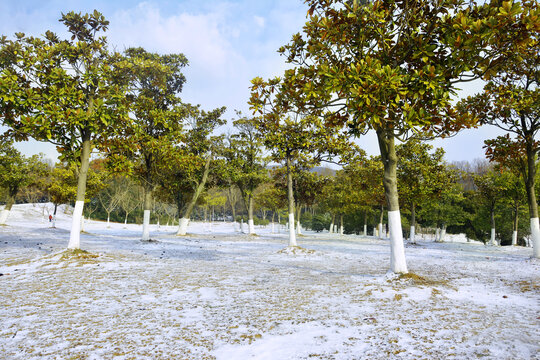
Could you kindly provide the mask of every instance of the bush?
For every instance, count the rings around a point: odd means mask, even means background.
[[[311,224],[311,228],[313,231],[320,232],[324,230],[328,229],[331,221],[330,215],[328,214],[316,214],[312,219]]]

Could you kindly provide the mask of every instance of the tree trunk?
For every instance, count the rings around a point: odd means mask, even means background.
[[[52,228],[56,228],[56,217],[58,205],[56,202],[54,205],[53,220]]]
[[[84,205],[88,173],[91,148],[90,133],[86,130],[82,136],[81,167],[79,172],[75,205],[75,208],[73,212],[72,223],[69,242],[68,245],[68,249],[80,249],[80,239],[81,221]],[[93,101],[90,101],[89,108],[89,113],[93,112]]]
[[[340,214],[340,235],[343,236],[344,234],[344,229],[343,214]]]
[[[253,197],[251,193],[248,196],[248,234],[251,235],[255,235],[254,218],[253,210],[254,206],[253,202]]]
[[[293,185],[292,176],[291,161],[290,156],[291,155],[287,154],[286,164],[287,178],[287,193],[288,197],[289,227],[289,242],[288,246],[293,247],[297,246],[295,230],[294,217],[295,206],[294,201]]]
[[[496,232],[495,231],[495,213],[494,204],[493,204],[490,211],[491,223],[491,231],[490,244],[493,245],[497,245],[495,237]]]
[[[383,224],[384,210],[384,206],[381,205],[380,215],[379,219],[378,228],[378,237],[382,239],[383,237]]]
[[[9,194],[7,201],[4,208],[0,213],[0,225],[5,225],[8,217],[13,205],[15,202],[15,196]]]
[[[367,210],[365,210],[364,213],[364,223],[363,236],[367,236]]]
[[[415,217],[415,204],[413,201],[411,208],[411,218],[410,237],[410,242],[414,244],[416,243],[415,234],[415,226],[416,222]]]
[[[390,269],[395,273],[408,273],[407,269],[405,255],[399,205],[397,182],[397,158],[394,141],[395,141],[393,132],[377,129],[377,135],[381,154],[381,158],[384,168],[384,176],[383,181],[388,209],[388,221],[390,229],[391,256]]]
[[[512,241],[512,245],[515,246],[517,245],[518,231],[519,210],[519,204],[517,201],[514,206],[514,213],[513,226]]]
[[[212,154],[209,154],[207,159],[205,165],[202,178],[195,191],[190,202],[186,204],[184,208],[181,212],[181,218],[179,222],[179,228],[177,234],[181,236],[186,235],[190,216],[196,203],[198,198],[204,189],[208,176],[210,169]]]
[[[152,201],[152,189],[148,188],[145,188],[144,200],[143,211],[144,209],[143,222],[143,227],[142,240],[145,241],[149,241],[150,239],[149,231],[150,225],[150,220]]]
[[[296,227],[297,233],[298,235],[302,235],[301,222],[300,224],[301,210],[301,206],[297,206],[296,209],[296,213],[297,229]]]
[[[236,214],[236,210],[235,205],[232,200],[233,196],[232,194],[233,192],[232,187],[229,187],[229,196],[231,205],[232,217],[232,219],[235,233],[237,231]]]
[[[444,242],[446,234],[446,223],[443,223],[442,226],[440,233],[440,237],[439,241],[442,242]]]
[[[538,206],[535,191],[536,169],[536,152],[534,148],[534,141],[532,133],[526,144],[527,159],[526,188],[529,210],[530,220],[531,240],[533,247],[533,257],[540,258],[540,228]]]

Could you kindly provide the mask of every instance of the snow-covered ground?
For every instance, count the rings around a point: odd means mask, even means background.
[[[436,243],[425,241],[405,248],[409,269],[417,276],[401,278],[388,274],[389,246],[387,240],[306,232],[298,241],[303,251],[283,251],[287,243],[286,233],[271,234],[271,228],[258,228],[258,238],[236,233],[231,223],[190,224],[189,236],[175,237],[175,228],[152,225],[151,237],[157,242],[140,243],[141,226],[90,222],[81,238],[81,247],[97,257],[79,258],[62,254],[69,240],[70,216],[60,209],[56,230],[43,221],[40,205],[16,205],[8,221],[9,226],[0,228],[0,358],[5,359],[476,359],[540,359],[540,261],[531,258],[532,249],[516,247],[491,247],[470,243]]]

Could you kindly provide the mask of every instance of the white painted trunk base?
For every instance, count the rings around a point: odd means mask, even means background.
[[[517,239],[518,233],[517,231],[513,231],[512,236],[512,245],[515,246],[517,245]]]
[[[240,223],[240,232],[243,233],[244,233],[243,224],[244,226],[243,220],[243,218]]]
[[[293,246],[297,246],[296,237],[294,226],[294,215],[293,213],[289,213],[289,242],[288,246],[292,247]]]
[[[144,210],[143,223],[143,227],[142,240],[145,241],[150,240],[149,230],[150,220],[150,210]]]
[[[275,233],[275,224],[276,223],[272,222],[271,231],[273,233]]]
[[[343,237],[344,231],[343,225],[340,225],[340,233],[339,231],[341,237],[342,235]]]
[[[337,227],[337,225],[334,225],[334,233],[337,233],[338,232]]]
[[[80,242],[81,222],[82,214],[84,206],[84,201],[76,201],[75,206],[73,213],[72,224],[68,246],[68,249],[80,249]]]
[[[249,233],[250,235],[255,234],[255,230],[254,221],[253,219],[249,219],[248,221],[248,225]]]
[[[298,235],[302,235],[302,233],[301,224],[299,220],[297,220],[296,226],[297,224],[296,230]]]
[[[5,225],[10,212],[10,210],[6,210],[4,209],[0,211],[0,225]]]
[[[444,242],[446,234],[446,228],[443,228],[442,230],[441,228],[439,240],[440,242]]]
[[[363,234],[365,236],[367,236],[367,225],[364,225],[364,229]]]
[[[177,232],[177,235],[186,235],[189,222],[189,219],[187,218],[181,218],[179,222],[179,228]]]
[[[415,226],[411,226],[410,229],[410,242],[412,243],[416,243],[415,234]]]
[[[373,237],[377,237],[377,233],[378,231],[376,227],[373,227]]]
[[[333,233],[334,224],[333,221],[330,225],[329,229],[329,233]]]
[[[536,258],[540,258],[540,229],[539,218],[532,218],[530,219],[531,231],[531,240],[533,247],[533,256]]]
[[[379,223],[378,228],[378,237],[382,239],[383,238],[383,234],[382,230],[383,226],[382,223]]]
[[[404,247],[401,223],[400,210],[394,211],[388,211],[388,221],[390,232],[391,254],[391,262],[390,266],[392,271],[395,273],[408,273],[407,268]]]
[[[496,231],[495,233],[495,228],[493,228],[491,229],[490,244],[493,245],[497,245],[497,243],[495,237]]]

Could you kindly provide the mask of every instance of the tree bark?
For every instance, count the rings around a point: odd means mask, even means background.
[[[80,241],[81,221],[84,205],[88,173],[91,148],[90,133],[88,130],[84,130],[82,138],[81,165],[78,178],[77,191],[75,204],[75,208],[73,212],[72,222],[69,242],[68,245],[68,249],[80,249]],[[93,112],[93,102],[91,101],[89,106],[92,110],[88,111]]]
[[[381,153],[381,158],[384,168],[384,174],[383,181],[388,209],[388,218],[390,231],[391,253],[390,269],[395,273],[408,273],[407,269],[404,249],[402,228],[401,223],[401,218],[399,208],[399,202],[397,184],[397,157],[395,149],[395,141],[393,132],[388,130],[378,129],[377,134],[379,146]]]

